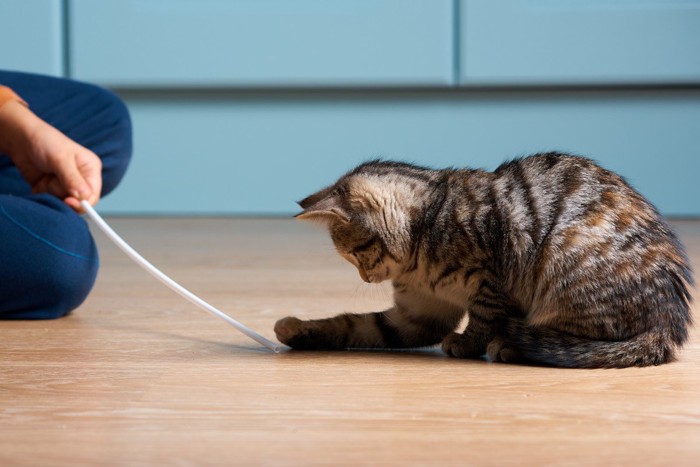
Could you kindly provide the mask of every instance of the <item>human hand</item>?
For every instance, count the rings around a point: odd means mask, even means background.
[[[64,200],[70,207],[79,212],[83,210],[79,202],[83,199],[94,205],[98,202],[102,186],[101,170],[102,166],[100,158],[91,151],[72,140],[55,128],[42,120],[21,103],[12,101],[7,103],[0,108],[0,149],[11,157],[12,161],[31,186],[35,193],[48,192]]]

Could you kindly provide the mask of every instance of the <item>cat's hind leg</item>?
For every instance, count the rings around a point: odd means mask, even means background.
[[[518,350],[502,336],[498,335],[487,344],[486,354],[492,362],[511,363],[522,363],[524,359]]]
[[[452,332],[448,336],[444,338],[441,344],[442,349],[447,355],[458,358],[479,358],[486,354],[489,343],[493,341],[501,332],[505,318],[504,314],[501,312],[494,313],[494,310],[483,310],[478,305],[469,311],[469,318],[467,326],[463,333]]]

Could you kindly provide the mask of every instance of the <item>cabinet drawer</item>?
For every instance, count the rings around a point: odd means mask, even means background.
[[[0,31],[0,69],[31,72],[59,76],[63,75],[62,24],[62,9],[61,0],[1,0],[0,5],[0,18],[1,22]]]
[[[700,82],[700,0],[503,0],[496,2],[488,0],[460,0],[461,44],[460,49],[461,63],[460,79],[463,84],[482,85],[558,84],[569,85],[606,84],[664,84]]]
[[[306,86],[447,85],[452,80],[452,0],[80,0],[69,0],[71,76],[114,86],[185,86]]]

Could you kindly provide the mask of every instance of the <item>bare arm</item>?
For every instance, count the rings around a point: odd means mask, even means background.
[[[88,149],[75,142],[34,114],[19,98],[0,101],[0,153],[7,154],[36,193],[48,192],[62,199],[76,211],[81,211],[80,200],[84,199],[95,205],[99,199],[102,185],[101,170],[101,159]]]

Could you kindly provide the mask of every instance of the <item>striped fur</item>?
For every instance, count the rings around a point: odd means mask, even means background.
[[[394,286],[394,306],[382,312],[303,321],[291,317],[280,320],[275,327],[278,340],[298,349],[403,348],[442,344],[443,351],[455,357],[476,358],[486,355],[495,361],[530,362],[565,367],[595,368],[655,365],[671,361],[687,338],[691,323],[689,287],[693,284],[691,269],[679,240],[654,207],[617,175],[584,158],[557,153],[545,153],[504,163],[493,172],[467,169],[433,170],[403,163],[374,161],[361,165],[339,179],[335,184],[301,201],[300,219],[317,219],[327,225],[339,254],[356,266],[363,280],[375,283],[391,279]],[[467,312],[469,324],[461,334],[454,331]]]

